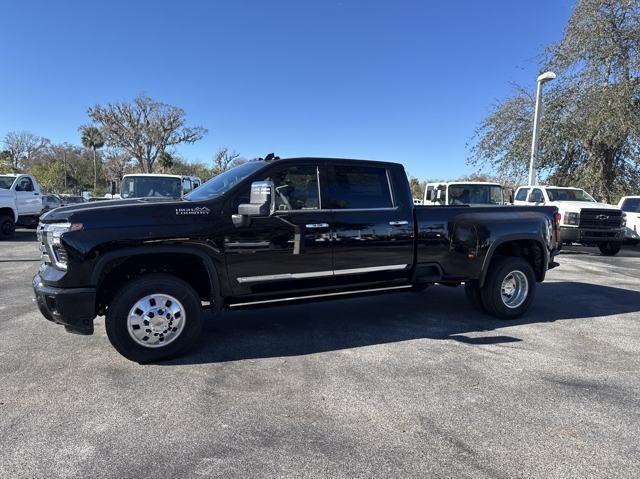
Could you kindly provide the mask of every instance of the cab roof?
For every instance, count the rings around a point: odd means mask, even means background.
[[[127,174],[123,176],[123,178],[135,176],[151,177],[174,178],[178,179],[187,178],[196,178],[198,177],[187,175],[182,175],[166,174],[144,173],[130,173],[132,174]]]
[[[503,186],[499,183],[495,182],[472,181],[450,181],[448,182],[428,182],[427,185],[458,185],[462,184],[475,185],[480,185]]]
[[[580,190],[585,191],[581,188],[577,187],[564,187],[549,185],[524,185],[519,187],[518,188],[518,189],[525,188],[551,188],[555,189],[574,190]]]
[[[281,158],[277,156],[273,158],[257,158],[249,161],[256,162],[261,162],[267,164],[273,162],[277,163],[282,162],[309,161],[320,161],[343,162],[354,162],[392,166],[397,167],[402,166],[400,163],[394,162],[374,160],[350,158],[326,157],[301,157]]]

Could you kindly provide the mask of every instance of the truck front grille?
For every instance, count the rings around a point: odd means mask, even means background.
[[[580,228],[599,229],[607,229],[620,228],[622,224],[622,212],[618,210],[598,209],[582,209],[580,213]]]

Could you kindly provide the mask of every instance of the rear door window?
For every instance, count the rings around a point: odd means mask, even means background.
[[[387,168],[380,167],[341,165],[333,165],[328,171],[327,194],[327,205],[323,206],[330,209],[359,209],[392,208],[393,204]]]

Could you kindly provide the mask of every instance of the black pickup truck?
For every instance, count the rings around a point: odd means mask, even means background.
[[[220,174],[180,200],[148,198],[110,201],[59,208],[44,215],[38,228],[43,261],[33,283],[38,306],[44,317],[77,334],[92,334],[94,317],[105,314],[107,335],[115,348],[126,357],[143,363],[175,355],[192,345],[199,335],[206,309],[216,313],[224,309],[404,290],[419,291],[432,284],[465,285],[466,295],[473,305],[491,315],[506,319],[518,317],[531,306],[537,282],[543,281],[547,269],[553,267],[560,233],[556,207],[471,206],[414,207],[405,171],[399,163],[317,158],[280,159],[269,154],[266,159],[253,160]]]

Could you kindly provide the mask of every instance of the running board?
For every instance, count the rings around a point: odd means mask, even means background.
[[[386,291],[403,290],[409,289],[413,285],[404,285],[400,286],[348,291],[322,294],[299,296],[265,300],[259,300],[250,302],[236,303],[227,305],[230,308],[234,308],[251,306],[265,304],[294,302],[299,301],[334,297],[341,296],[363,294],[373,293]]]

